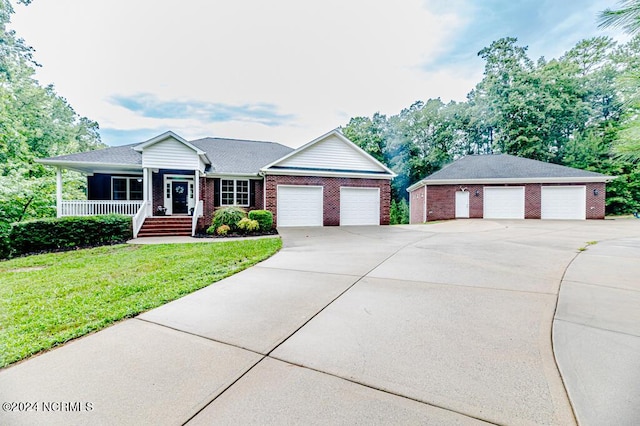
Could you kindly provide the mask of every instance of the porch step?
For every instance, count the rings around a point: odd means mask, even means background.
[[[140,231],[137,236],[140,237],[175,236],[190,236],[192,228],[192,218],[188,216],[183,217],[169,216],[167,217],[152,217],[146,218]]]

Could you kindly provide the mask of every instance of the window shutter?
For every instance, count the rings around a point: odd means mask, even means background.
[[[215,207],[219,207],[220,205],[220,192],[221,188],[220,187],[221,183],[221,179],[217,178],[215,178],[214,180],[213,178],[214,189],[213,193],[214,195],[213,206]]]
[[[254,180],[249,180],[249,204],[251,207],[255,207],[255,193],[256,181]]]

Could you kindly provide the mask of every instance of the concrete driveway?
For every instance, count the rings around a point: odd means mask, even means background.
[[[466,220],[414,226],[283,229],[284,250],[265,262],[193,294],[0,372],[0,401],[40,403],[39,410],[0,412],[0,424],[474,424],[576,424],[576,417],[581,424],[635,424],[640,416],[640,220],[570,222]],[[42,402],[60,402],[43,413]]]

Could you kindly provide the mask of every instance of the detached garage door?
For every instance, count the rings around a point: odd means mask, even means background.
[[[305,226],[323,226],[323,188],[319,186],[287,186],[279,185],[277,188],[277,227]]]
[[[379,188],[362,188],[340,187],[340,225],[380,225],[380,192]]]
[[[482,217],[492,219],[524,219],[525,215],[524,187],[485,187],[484,192],[484,213]]]
[[[563,219],[586,220],[586,186],[554,186],[552,187],[541,187],[541,219]]]

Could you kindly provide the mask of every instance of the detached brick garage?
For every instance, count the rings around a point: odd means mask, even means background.
[[[461,218],[515,219],[603,219],[605,215],[605,184],[614,177],[597,173],[504,154],[492,155],[475,155],[464,157],[409,187],[410,201],[410,223]]]

